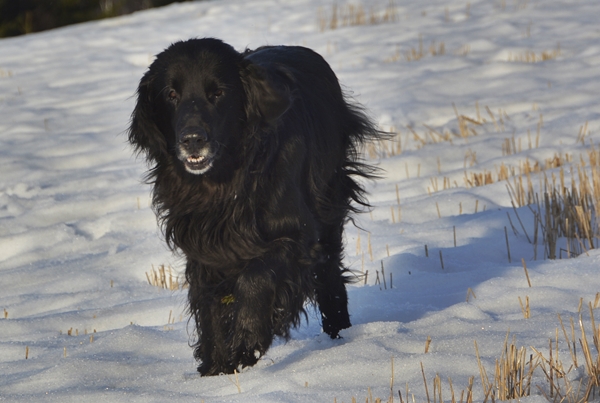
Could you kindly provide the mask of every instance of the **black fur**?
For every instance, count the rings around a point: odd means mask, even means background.
[[[288,338],[290,327],[300,324],[306,300],[315,303],[320,308],[324,332],[336,339],[340,330],[351,326],[348,314],[345,269],[342,264],[342,232],[349,213],[357,211],[352,202],[366,206],[363,188],[352,177],[371,178],[375,169],[360,162],[357,148],[365,141],[379,138],[380,134],[359,108],[345,100],[335,75],[323,58],[305,47],[266,47],[240,53],[218,39],[204,38],[175,43],[158,55],[141,80],[129,131],[129,140],[149,161],[148,181],[153,184],[153,205],[169,246],[182,252],[187,259],[186,278],[189,285],[189,309],[196,323],[199,340],[195,347],[195,357],[202,362],[197,370],[203,375],[231,373],[240,367],[251,366],[266,352],[276,335]]]

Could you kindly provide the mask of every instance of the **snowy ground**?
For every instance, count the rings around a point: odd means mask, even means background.
[[[319,23],[333,14],[333,1],[228,0],[186,3],[113,19],[0,41],[0,310],[0,401],[72,402],[89,401],[132,402],[303,402],[364,401],[370,394],[387,400],[394,358],[394,390],[409,387],[417,402],[427,401],[421,371],[422,362],[430,389],[436,372],[444,381],[444,399],[449,400],[448,376],[459,393],[475,375],[474,400],[484,399],[473,341],[477,341],[482,361],[491,374],[509,329],[517,345],[545,351],[559,324],[556,314],[577,320],[581,297],[585,308],[600,290],[599,255],[595,250],[572,260],[544,260],[541,246],[536,254],[517,222],[504,181],[476,188],[465,186],[465,172],[495,172],[503,164],[517,168],[525,161],[543,161],[557,154],[586,159],[590,141],[600,142],[600,2],[588,0],[571,1],[513,0],[393,1],[393,22],[321,29]],[[133,106],[136,85],[154,55],[175,40],[206,36],[220,37],[240,50],[267,44],[297,44],[313,48],[327,59],[344,85],[384,128],[399,130],[403,151],[400,155],[371,160],[387,171],[384,178],[368,186],[375,209],[357,219],[363,230],[347,226],[347,264],[356,271],[369,271],[368,284],[350,286],[350,310],[354,326],[342,333],[343,340],[331,341],[322,334],[315,315],[286,342],[277,341],[260,364],[234,377],[198,378],[189,345],[191,328],[185,315],[185,291],[166,291],[149,285],[145,273],[163,263],[182,270],[181,260],[166,251],[148,203],[149,187],[141,183],[145,164],[132,157],[124,135]],[[479,135],[422,146],[406,126],[425,139],[429,127],[441,133],[459,133],[453,103],[460,113],[484,124],[469,124]],[[362,1],[360,5],[381,17],[389,3],[385,0]],[[525,227],[533,233],[533,214],[525,207],[518,210]],[[513,137],[522,150],[504,156],[503,143]],[[374,284],[382,264],[394,283]],[[531,317],[525,320],[518,298],[530,300]],[[546,401],[537,388],[523,402]],[[504,227],[508,228],[512,264],[508,260]],[[526,260],[532,287],[528,286],[521,260]],[[570,366],[566,345],[561,344],[562,359]],[[545,56],[551,60],[530,63],[525,60]],[[583,145],[577,138],[587,121]],[[345,6],[338,1],[339,25]],[[513,233],[507,212],[520,233]],[[544,390],[543,375],[534,377]],[[443,190],[444,176],[452,186]],[[559,170],[546,170],[549,178]]]

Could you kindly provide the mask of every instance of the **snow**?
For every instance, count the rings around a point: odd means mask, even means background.
[[[544,260],[541,246],[536,253],[521,229],[503,181],[480,187],[465,187],[465,172],[495,172],[501,164],[518,168],[527,158],[531,163],[569,153],[576,163],[600,137],[600,29],[597,24],[600,3],[594,1],[538,0],[404,1],[362,0],[363,9],[381,14],[393,3],[395,21],[320,30],[318,16],[331,15],[335,1],[300,0],[224,0],[187,3],[0,41],[0,310],[0,390],[0,401],[73,402],[77,401],[148,402],[178,401],[283,402],[363,401],[369,396],[389,398],[392,357],[395,394],[408,386],[416,401],[426,401],[421,364],[431,387],[436,372],[443,380],[445,400],[450,400],[448,377],[457,392],[467,388],[469,377],[474,376],[474,401],[484,400],[474,342],[490,375],[509,330],[518,345],[544,352],[560,325],[557,316],[578,321],[581,298],[584,323],[589,323],[588,303],[600,292],[599,254],[595,249],[574,259]],[[270,43],[310,46],[326,58],[349,93],[367,108],[382,128],[399,130],[403,153],[369,160],[385,170],[384,178],[367,184],[375,209],[356,218],[359,229],[349,224],[346,229],[346,265],[358,272],[369,272],[366,286],[362,281],[348,287],[353,327],[342,332],[343,339],[333,341],[323,334],[314,311],[288,343],[278,339],[259,364],[235,376],[198,377],[192,355],[193,327],[185,313],[185,291],[169,291],[148,285],[145,273],[162,264],[183,270],[182,259],[167,251],[148,203],[150,187],[142,183],[145,165],[134,157],[125,136],[137,84],[154,55],[176,40],[207,36],[219,37],[240,50]],[[484,124],[473,126],[479,135],[461,139],[455,110],[475,120],[478,109]],[[406,126],[425,139],[425,125],[452,136],[452,140],[422,145]],[[528,52],[555,54],[550,60],[529,63],[521,61]],[[501,152],[505,140],[514,138],[523,148],[510,156]],[[524,206],[517,213],[532,236],[533,214]],[[546,401],[536,387],[520,401]],[[531,316],[525,320],[519,301],[529,297]],[[410,50],[418,51],[421,40],[423,53],[419,60],[407,61]],[[561,358],[570,366],[565,340],[560,343]],[[429,48],[444,43],[444,53],[433,56]],[[588,125],[584,143],[577,141],[581,126]],[[375,282],[383,264],[387,284]],[[568,374],[573,380],[583,376],[581,366]],[[532,286],[528,285],[521,259],[525,260]],[[539,147],[527,145],[539,132]],[[533,377],[544,390],[543,375]],[[505,228],[512,258],[508,261]],[[558,175],[558,168],[546,172],[546,176]],[[444,176],[452,186],[443,190]],[[513,232],[508,215],[519,233]]]

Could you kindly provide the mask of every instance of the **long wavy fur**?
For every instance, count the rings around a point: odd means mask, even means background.
[[[195,357],[202,362],[198,369],[204,375],[230,373],[240,367],[253,365],[268,349],[274,336],[289,337],[289,329],[300,324],[306,301],[314,302],[321,310],[323,329],[333,338],[338,337],[339,331],[350,326],[345,287],[347,280],[342,262],[342,230],[350,214],[368,205],[363,187],[356,178],[372,179],[377,170],[360,160],[359,151],[362,144],[382,137],[359,105],[350,103],[343,95],[334,73],[320,56],[308,49],[299,47],[265,47],[240,53],[219,40],[206,38],[176,43],[160,54],[141,80],[129,131],[129,140],[138,153],[144,154],[150,167],[147,180],[153,187],[153,205],[168,245],[187,258],[186,277],[189,284],[189,310],[196,323],[199,339],[195,347]],[[218,124],[227,124],[228,129],[220,132],[205,121],[209,140],[215,142],[221,154],[207,174],[195,175],[186,172],[175,151],[181,144],[173,127],[179,112],[164,101],[166,88],[175,88],[175,78],[191,87],[198,80],[223,82],[223,76],[232,77],[224,85],[226,95],[215,108],[228,111]]]

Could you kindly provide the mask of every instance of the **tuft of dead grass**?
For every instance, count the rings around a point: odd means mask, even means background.
[[[397,46],[394,54],[383,61],[386,63],[390,63],[404,60],[408,62],[421,60],[424,56],[440,56],[446,54],[446,47],[444,41],[437,43],[433,40],[427,49],[424,47],[422,35],[419,35],[418,44],[417,48],[412,47],[401,53],[399,46]]]
[[[510,53],[507,59],[508,62],[530,63],[534,63],[546,61],[555,59],[562,55],[560,44],[561,43],[557,43],[556,49],[545,51],[539,53],[529,50],[514,54]]]
[[[456,106],[452,104],[456,116],[457,128],[450,130],[446,128],[436,129],[426,124],[422,125],[423,129],[418,128],[411,125],[406,125],[406,132],[393,126],[380,129],[390,135],[386,139],[371,143],[365,147],[365,151],[370,159],[386,158],[402,154],[403,150],[420,149],[427,145],[445,142],[452,144],[454,140],[461,139],[465,141],[474,136],[478,136],[484,125],[492,122],[497,132],[505,131],[504,124],[505,120],[510,120],[506,112],[501,109],[495,115],[487,105],[485,109],[491,120],[484,117],[477,101],[475,105],[476,116],[469,116],[459,112]],[[535,144],[539,146],[539,129]],[[529,133],[528,140],[531,149],[532,142]],[[581,129],[579,133],[587,133],[587,126],[585,130]],[[582,139],[586,134],[581,134]]]
[[[347,26],[370,25],[374,25],[393,22],[398,20],[398,15],[396,7],[393,0],[389,0],[387,4],[382,11],[378,11],[373,7],[369,7],[367,11],[362,4],[356,4],[350,3],[342,5],[334,4],[329,12],[322,7],[319,7],[317,20],[318,26],[320,31],[333,30]]]
[[[522,206],[528,206],[534,217],[534,258],[537,258],[537,248],[538,242],[543,245],[545,257],[551,259],[562,258],[564,252],[567,258],[580,255],[598,247],[598,238],[600,234],[600,168],[597,150],[592,145],[588,155],[588,163],[581,156],[579,164],[570,166],[571,185],[567,187],[565,176],[565,166],[560,158],[552,159],[549,163],[560,167],[558,177],[553,173],[551,179],[544,173],[543,182],[541,176],[539,188],[544,190],[541,195],[534,191],[533,181],[528,173],[525,177],[526,184],[523,183],[523,176],[515,177],[512,185],[508,180],[507,185],[513,205]]]
[[[590,317],[592,348],[580,308],[578,324],[579,328],[579,338],[576,334],[576,327],[571,317],[570,324],[570,337],[560,315],[558,317],[565,341],[568,347],[571,365],[565,364],[559,357],[559,331],[557,327],[555,339],[549,339],[548,355],[544,356],[541,352],[532,347],[539,358],[540,366],[547,380],[546,387],[536,386],[542,395],[550,402],[556,403],[560,402],[577,403],[582,403],[597,399],[600,386],[600,327],[596,326],[594,315],[594,307],[590,301],[588,305]],[[576,354],[580,345],[580,357]],[[581,372],[582,374],[571,374],[571,372]],[[584,366],[579,366],[581,359]],[[597,303],[599,294],[595,296]]]
[[[556,329],[554,338],[549,338],[547,351],[532,346],[528,347],[517,345],[515,336],[507,332],[499,357],[495,361],[491,370],[484,365],[479,352],[478,344],[474,340],[475,354],[478,366],[484,403],[499,401],[519,400],[532,394],[532,390],[536,390],[551,403],[584,403],[597,399],[600,391],[600,327],[595,324],[594,312],[600,305],[600,293],[597,293],[594,303],[588,302],[590,325],[585,325],[582,310],[584,299],[580,299],[578,327],[570,317],[570,329],[566,327],[560,315],[557,316],[561,327]],[[421,361],[420,368],[425,396],[422,402],[431,403],[444,402],[459,403],[472,403],[475,377],[471,375],[465,388],[457,393],[451,378],[447,378],[448,388],[443,388],[443,380],[439,373],[435,373],[434,379],[429,378]],[[374,398],[370,387],[364,402],[369,403],[417,402],[415,396],[406,382],[404,390],[395,387],[394,360],[392,356],[389,395],[388,399]],[[559,345],[566,345],[571,363],[563,362],[559,349]],[[427,352],[431,338],[427,337],[425,355]],[[449,396],[442,393],[444,389],[451,392]],[[560,340],[561,329],[564,337],[564,342]],[[351,402],[356,403],[357,399],[352,397]]]
[[[493,378],[490,379],[486,370],[480,358],[478,347],[475,341],[475,350],[479,368],[483,391],[485,397],[483,401],[508,400],[517,399],[530,395],[532,383],[532,379],[535,369],[539,366],[538,358],[534,361],[531,355],[527,358],[527,351],[525,347],[521,347],[517,348],[514,336],[512,341],[509,345],[509,333],[507,333],[500,358],[495,360],[494,373]]]
[[[187,282],[175,272],[171,266],[166,267],[162,263],[156,270],[153,264],[150,272],[146,272],[146,276],[149,284],[153,286],[173,291],[188,288]]]

